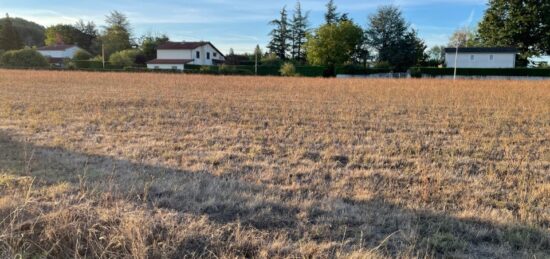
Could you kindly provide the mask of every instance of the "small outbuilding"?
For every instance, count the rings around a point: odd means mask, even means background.
[[[456,48],[445,48],[445,58],[446,66],[450,68],[455,68],[455,58],[457,58],[456,63],[456,68],[515,68],[516,57],[518,50],[512,47],[467,47],[463,48],[458,48],[458,55]]]

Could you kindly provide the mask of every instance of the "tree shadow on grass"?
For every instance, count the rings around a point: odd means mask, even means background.
[[[384,201],[382,197],[364,201],[328,198],[314,199],[289,190],[242,181],[237,178],[215,176],[207,172],[193,172],[117,159],[110,157],[86,154],[58,148],[42,147],[14,140],[15,134],[0,131],[0,173],[35,177],[38,183],[46,186],[66,182],[71,184],[92,186],[94,191],[118,195],[131,202],[147,202],[148,206],[201,216],[223,225],[238,222],[244,226],[268,233],[266,238],[275,240],[276,233],[284,233],[293,243],[306,241],[331,244],[344,253],[360,250],[376,250],[388,256],[449,257],[527,257],[531,256],[544,257],[550,256],[550,233],[544,230],[518,225],[502,225],[471,219],[459,219],[451,216],[425,211],[412,211]],[[201,240],[195,240],[195,244],[179,244],[186,251],[209,245],[206,234]],[[258,257],[254,252],[245,256]],[[335,256],[337,251],[332,251],[331,255]]]

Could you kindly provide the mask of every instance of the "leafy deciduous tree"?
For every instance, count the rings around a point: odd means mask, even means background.
[[[156,36],[148,35],[143,37],[142,36],[140,47],[146,61],[149,61],[157,58],[157,50],[158,46],[169,41],[169,40],[168,36],[164,35]]]
[[[106,21],[107,25],[101,39],[104,45],[106,57],[108,57],[113,53],[123,50],[130,49],[132,45],[131,40],[131,30],[129,21],[125,15],[117,11],[113,11],[106,17]]]
[[[550,54],[550,1],[546,0],[518,0],[514,1],[504,0],[490,0],[488,4],[488,8],[479,26],[479,32],[481,40],[488,46],[510,46],[517,47],[520,52],[520,59],[518,65],[527,65],[527,60],[529,57]]]
[[[313,34],[308,36],[308,41],[306,45],[307,57],[308,62],[315,65],[319,65],[334,66],[343,64],[347,62],[356,62],[355,58],[359,56],[358,52],[363,44],[363,31],[360,26],[357,25],[351,21],[341,21],[335,24],[327,24],[322,26],[315,30]]]
[[[452,35],[449,40],[448,46],[451,47],[479,47],[483,46],[483,44],[480,39],[477,30],[471,28],[465,27],[455,31]]]

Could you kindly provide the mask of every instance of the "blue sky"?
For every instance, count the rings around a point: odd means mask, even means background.
[[[117,10],[126,14],[131,21],[134,35],[138,36],[147,33],[165,33],[173,40],[184,40],[188,41],[201,40],[212,41],[222,52],[228,52],[229,48],[234,48],[236,52],[252,52],[257,43],[264,49],[269,39],[267,35],[271,29],[267,22],[277,17],[280,9],[285,5],[293,11],[296,0],[274,0],[270,1],[250,0],[173,0],[142,1],[138,0],[28,0],[0,0],[0,12],[9,14],[13,17],[22,17],[46,26],[61,23],[71,24],[79,19],[90,20],[102,26],[105,15],[112,10]],[[376,11],[378,5],[393,4],[401,7],[406,18],[429,46],[446,44],[449,36],[458,27],[475,26],[481,18],[486,7],[487,0],[395,0],[391,1],[373,0],[335,0],[340,12],[346,12],[361,26],[366,26],[368,16]],[[313,27],[322,23],[326,0],[301,0],[303,9],[310,12],[310,22]]]

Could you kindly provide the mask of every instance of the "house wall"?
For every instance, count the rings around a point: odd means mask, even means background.
[[[515,54],[511,53],[458,53],[457,68],[515,68]],[[455,66],[455,61],[456,53],[446,53],[445,58],[447,67],[454,68]],[[491,61],[491,54],[494,57]]]
[[[157,50],[157,58],[160,59],[193,59],[192,52],[191,50]]]
[[[73,47],[65,50],[55,51],[39,50],[37,51],[43,55],[43,56],[55,58],[73,58],[76,53],[80,48],[76,47]]]
[[[221,54],[217,51],[209,44],[202,46],[194,50],[193,51],[193,58],[194,60],[192,64],[199,65],[210,65],[208,66],[214,65],[213,60],[216,59],[221,60],[225,60]],[[198,60],[196,57],[196,52],[200,50],[200,57]],[[210,53],[210,57],[209,59],[207,53]],[[216,53],[217,57],[214,57],[214,53]]]
[[[208,44],[197,48],[193,50],[157,50],[157,59],[189,59],[194,60],[189,64],[198,65],[213,65],[213,59],[224,60],[223,56],[212,47],[212,46]],[[198,50],[200,53],[200,58],[196,59],[196,53]],[[207,53],[210,53],[210,59],[207,59]],[[214,53],[216,53],[218,57],[214,57]]]
[[[184,70],[184,65],[180,64],[147,64],[147,68],[150,69],[154,69],[169,70],[173,70],[175,66],[176,68],[176,69],[181,71]]]

